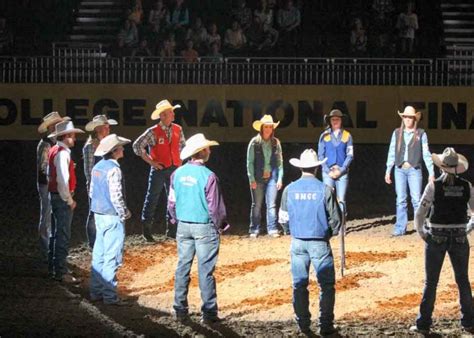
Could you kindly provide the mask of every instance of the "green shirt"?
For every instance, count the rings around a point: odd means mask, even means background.
[[[257,136],[250,141],[247,152],[247,172],[250,182],[256,182],[255,178],[254,165],[255,155],[254,146],[256,142]],[[264,156],[264,172],[271,172],[272,170],[271,166],[272,144],[271,140],[262,142],[262,148]],[[278,172],[278,177],[277,182],[282,184],[283,176],[283,165],[282,150],[280,142],[277,142],[276,147],[277,162]]]

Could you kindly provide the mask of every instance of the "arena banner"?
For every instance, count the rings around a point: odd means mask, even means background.
[[[410,103],[424,113],[420,125],[427,130],[430,144],[474,144],[474,88],[462,87],[408,87],[386,86],[279,86],[251,85],[247,86],[215,85],[118,85],[96,84],[0,84],[0,140],[31,140],[38,139],[37,128],[42,116],[52,111],[58,111],[71,117],[77,126],[83,127],[93,115],[104,113],[120,122],[112,131],[129,138],[133,139],[154,123],[150,119],[150,115],[158,101],[165,98],[183,107],[176,111],[176,121],[183,126],[186,137],[202,131],[208,137],[223,142],[247,142],[255,133],[251,126],[253,120],[260,118],[262,114],[271,114],[281,122],[276,135],[284,142],[315,142],[324,127],[323,116],[333,108],[338,108],[348,115],[347,126],[353,135],[355,143],[388,143],[393,129],[401,124],[397,112]]]

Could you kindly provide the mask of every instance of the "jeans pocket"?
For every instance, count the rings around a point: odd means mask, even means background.
[[[467,236],[458,236],[460,237],[455,237],[454,239],[456,243],[460,244],[464,244],[468,241]]]
[[[429,238],[432,242],[438,244],[442,244],[447,242],[447,237],[444,236],[430,235]]]

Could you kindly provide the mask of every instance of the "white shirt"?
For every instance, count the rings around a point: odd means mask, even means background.
[[[64,148],[65,151],[59,151],[56,156],[54,160],[54,164],[56,168],[57,178],[57,186],[58,192],[60,196],[68,205],[72,205],[74,201],[73,200],[71,193],[69,190],[69,164],[71,159],[70,155],[70,151],[69,147],[62,142],[58,140],[57,145]]]

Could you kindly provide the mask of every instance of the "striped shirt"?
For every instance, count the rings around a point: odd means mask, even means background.
[[[156,145],[156,137],[153,129],[155,126],[149,128],[135,140],[132,146],[133,150],[136,155],[140,156],[146,151],[147,147],[149,149]],[[166,134],[170,142],[171,138],[172,124],[166,126],[160,121],[158,124]],[[180,152],[185,145],[185,139],[183,131],[181,129],[180,140],[180,146]]]
[[[53,144],[51,140],[45,137],[39,141],[37,148],[37,154],[36,158],[37,168],[37,184],[48,184],[48,155],[49,151]]]
[[[90,186],[92,169],[95,164],[94,152],[95,152],[99,143],[99,140],[95,138],[89,137],[84,146],[82,150],[83,154],[84,174],[85,174],[86,182],[86,186],[88,187]]]

